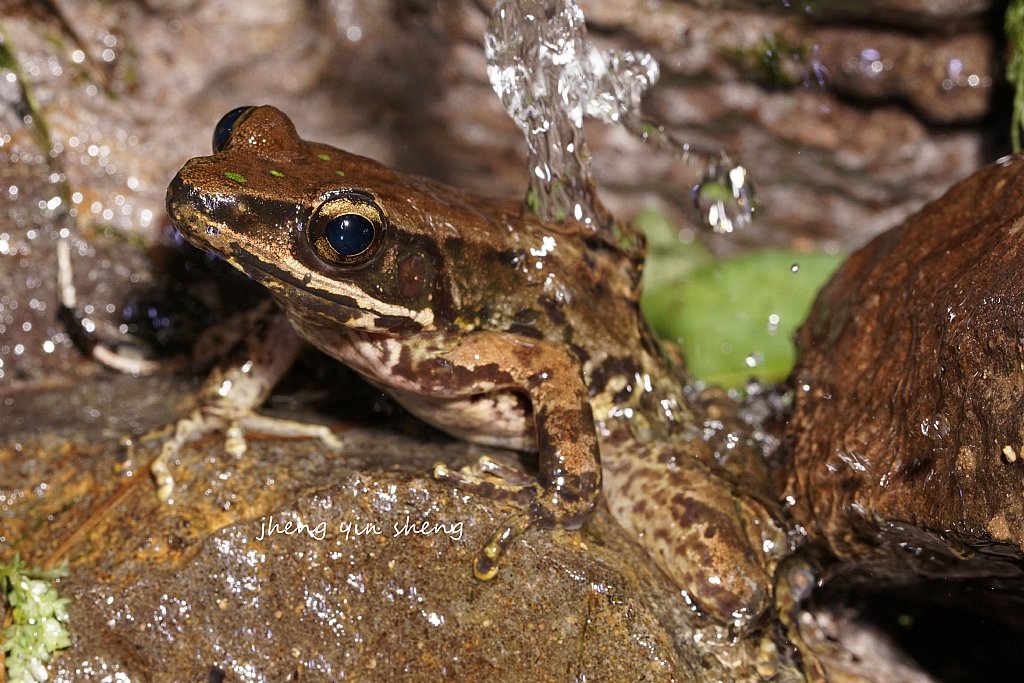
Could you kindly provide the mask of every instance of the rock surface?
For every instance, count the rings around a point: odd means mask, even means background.
[[[823,290],[798,338],[801,358],[794,375],[798,389],[790,431],[795,437],[789,490],[798,502],[798,521],[811,523],[841,557],[855,556],[858,550],[849,532],[873,517],[916,525],[927,532],[977,543],[1000,542],[1024,549],[1024,431],[1024,325],[1019,314],[1024,285],[1016,267],[1024,241],[1024,159],[1015,157],[977,173],[898,228],[881,235],[851,257]]]
[[[0,457],[0,544],[36,565],[68,558],[72,574],[59,585],[69,604],[74,643],[50,668],[55,681],[90,680],[119,673],[133,680],[203,680],[226,673],[229,680],[439,680],[576,680],[644,681],[759,680],[758,670],[786,672],[785,655],[762,651],[759,632],[741,638],[695,619],[676,589],[603,509],[578,533],[530,533],[514,544],[494,581],[480,582],[471,575],[472,558],[509,511],[487,499],[467,495],[431,479],[433,463],[468,464],[480,454],[470,447],[421,431],[404,436],[406,421],[343,429],[344,453],[326,453],[313,441],[251,438],[249,453],[238,460],[224,454],[221,434],[188,446],[173,469],[179,482],[173,506],[158,502],[146,465],[159,443],[137,444],[133,462],[126,467],[119,437],[175,418],[187,403],[192,384],[173,377],[131,378],[100,373],[73,386],[4,395],[8,411]],[[315,414],[293,406],[287,416],[314,420]]]
[[[967,623],[998,624],[998,642],[1017,642],[1024,632],[1022,578],[1024,571],[1024,328],[1020,313],[1024,286],[1018,265],[1024,245],[1024,158],[1015,156],[981,170],[899,227],[874,239],[846,262],[820,294],[798,336],[800,359],[794,372],[795,408],[787,429],[786,493],[795,522],[808,530],[809,551],[825,557],[826,570],[841,590],[904,586],[898,598],[956,610],[959,639],[983,638],[971,633]],[[1007,674],[1010,652],[993,650],[985,659]]]

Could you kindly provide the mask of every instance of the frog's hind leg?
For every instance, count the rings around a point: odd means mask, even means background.
[[[198,437],[214,431],[223,430],[225,435],[224,450],[229,455],[240,458],[249,449],[244,434],[248,432],[290,438],[315,438],[332,450],[341,450],[342,443],[327,426],[265,416],[251,411],[247,406],[243,411],[234,406],[228,411],[218,410],[218,406],[204,406],[196,409],[173,425],[173,433],[162,445],[160,453],[150,465],[150,472],[157,486],[157,497],[163,501],[170,501],[175,483],[171,468],[171,464],[185,444]],[[153,436],[160,436],[167,431],[162,430]]]

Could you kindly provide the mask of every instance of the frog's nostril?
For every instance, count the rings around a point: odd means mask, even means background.
[[[224,115],[216,125],[213,136],[212,143],[214,153],[220,152],[226,145],[233,131],[235,126],[244,115],[255,107],[249,105],[245,105],[233,109]]]

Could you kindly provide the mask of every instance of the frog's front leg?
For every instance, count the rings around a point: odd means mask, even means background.
[[[270,301],[255,314],[250,332],[224,362],[214,369],[204,382],[197,398],[197,407],[173,426],[170,438],[162,446],[161,451],[149,467],[158,489],[157,494],[161,500],[170,501],[175,483],[171,470],[171,464],[185,443],[209,432],[223,430],[225,434],[225,452],[240,457],[247,449],[244,433],[248,431],[280,436],[316,438],[332,449],[339,449],[341,444],[328,427],[259,415],[254,411],[267,399],[274,387],[293,364],[303,344],[284,316]]]
[[[532,407],[538,454],[538,482],[524,483],[520,477],[491,461],[481,463],[480,473],[455,472],[442,465],[435,467],[436,478],[494,497],[514,498],[524,509],[509,517],[478,556],[474,569],[477,578],[488,579],[495,575],[501,555],[515,537],[532,527],[577,529],[595,508],[601,485],[601,473],[598,443],[587,390],[581,376],[578,364],[563,348],[543,341],[523,338],[512,334],[482,332],[471,336],[443,358],[453,370],[449,377],[459,385],[448,390],[454,393],[479,393],[511,389],[526,392]]]

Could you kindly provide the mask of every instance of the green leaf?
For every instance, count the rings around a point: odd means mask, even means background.
[[[664,338],[678,342],[683,350],[690,374],[697,379],[728,388],[740,388],[751,378],[770,383],[781,381],[790,371],[796,358],[792,335],[806,316],[815,295],[842,260],[842,256],[819,253],[799,253],[782,250],[763,250],[723,261],[682,269],[682,278],[663,279],[646,291],[641,304],[655,332]]]

